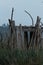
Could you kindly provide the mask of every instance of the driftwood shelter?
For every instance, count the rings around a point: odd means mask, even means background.
[[[35,26],[33,24],[33,18],[32,21],[32,26],[22,26],[21,24],[18,26],[15,25],[15,21],[13,19],[13,13],[14,9],[12,7],[11,19],[9,19],[9,27],[10,33],[7,33],[11,35],[7,38],[7,45],[10,45],[12,49],[13,48],[19,48],[23,49],[34,48],[43,48],[43,27],[40,25],[41,21],[40,22],[41,18],[38,16],[37,15],[37,20]],[[24,12],[29,13],[27,11]],[[32,18],[30,14],[29,14],[31,18]]]

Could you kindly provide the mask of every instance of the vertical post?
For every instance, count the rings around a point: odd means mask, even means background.
[[[37,43],[37,47],[39,47],[40,39],[40,35],[41,37],[40,32],[40,28],[41,30],[40,26],[40,22],[41,18],[38,16],[37,15],[37,19],[36,26],[37,31],[36,35],[38,35],[36,37],[37,41],[36,39]]]
[[[15,25],[15,21],[13,21],[13,16],[14,8],[12,8],[11,19],[9,19],[9,25],[11,34],[10,39],[11,44],[10,42],[11,46],[12,49],[14,46],[15,41],[14,43],[15,35],[15,28],[14,30]]]
[[[12,20],[13,20],[13,16],[14,8],[12,8],[11,19]]]
[[[22,25],[20,23],[20,30],[21,42],[21,46],[23,49],[23,45],[22,36]]]

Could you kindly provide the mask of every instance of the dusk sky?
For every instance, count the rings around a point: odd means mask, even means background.
[[[27,26],[32,24],[32,22],[30,18],[24,11],[25,10],[27,10],[32,16],[34,20],[34,24],[35,24],[37,16],[40,16],[41,18],[42,23],[43,21],[43,0],[0,0],[0,25],[5,24],[3,23],[7,24],[8,22],[8,20],[11,16],[11,11],[13,6],[14,8],[14,15],[13,19],[15,20],[16,25],[19,25],[21,23],[23,25],[27,25]]]

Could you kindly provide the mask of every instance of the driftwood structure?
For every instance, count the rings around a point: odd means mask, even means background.
[[[8,33],[7,33],[7,36],[4,39],[6,39],[6,42],[4,41],[6,43],[7,46],[11,48],[28,49],[28,48],[43,48],[43,27],[40,24],[41,23],[41,18],[39,16],[37,16],[37,20],[36,20],[36,23],[34,27],[34,22],[32,16],[27,11],[25,11],[31,18],[32,19],[32,26],[22,26],[21,24],[18,26],[15,25],[15,21],[13,20],[13,12],[14,12],[14,8],[12,8],[11,19],[9,19],[9,25],[8,25],[8,28],[6,28],[7,30],[6,30]],[[1,35],[0,34],[1,38],[3,38],[1,31],[0,31]],[[5,31],[5,30],[2,30],[2,29],[5,29],[5,27],[4,28],[3,27],[1,28],[2,31]],[[3,35],[4,35],[4,32],[3,32]],[[5,34],[6,35],[6,33]],[[7,43],[6,42],[7,42]]]
[[[40,26],[40,22],[41,18],[38,16],[37,15],[37,20],[35,25],[34,27],[34,22],[32,17],[27,11],[24,11],[28,14],[29,14],[30,18],[31,16],[32,22],[32,26],[23,26],[20,24],[19,26],[15,26],[15,21],[13,21],[13,13],[14,9],[12,7],[11,19],[9,19],[9,25],[11,33],[10,42],[9,44],[11,45],[11,48],[16,48],[14,47],[20,48],[24,49],[22,48],[26,49],[31,48],[40,48],[42,45],[41,32],[42,34],[43,27]]]

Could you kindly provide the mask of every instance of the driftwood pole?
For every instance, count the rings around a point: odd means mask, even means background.
[[[25,10],[25,11],[30,17],[32,21],[32,26],[34,26],[34,22],[33,18],[30,13]]]
[[[37,40],[36,39],[37,47],[39,47],[40,40],[41,32],[40,21],[41,19],[38,15],[37,18],[36,26],[35,26],[37,31],[36,36],[37,34],[36,38]]]
[[[11,34],[10,38],[10,42],[11,48],[15,47],[13,46],[15,42],[15,22],[13,20],[13,16],[14,8],[12,8],[11,19],[9,19],[9,25]]]

